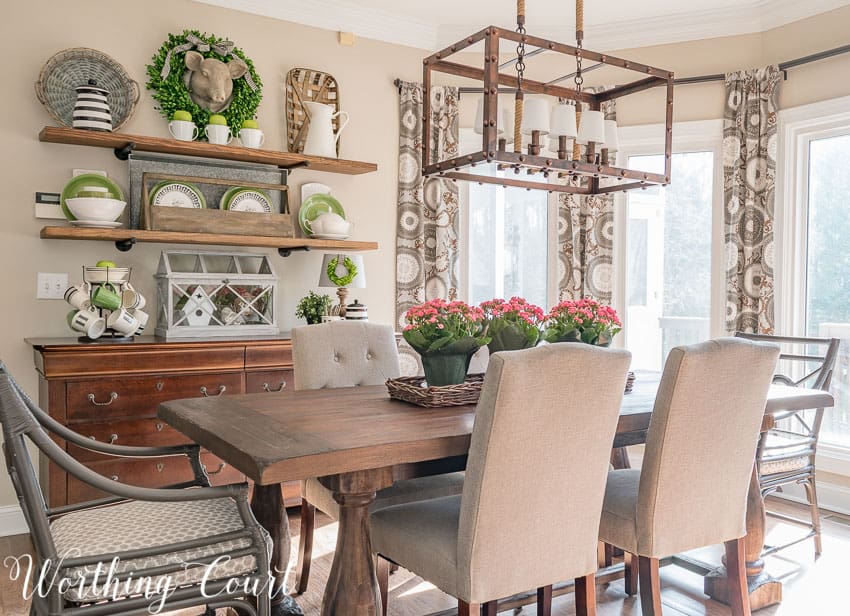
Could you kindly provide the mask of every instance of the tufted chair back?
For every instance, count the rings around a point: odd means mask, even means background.
[[[383,384],[388,378],[397,378],[400,374],[398,352],[394,332],[391,326],[358,321],[346,320],[294,328],[292,332],[294,369],[296,373],[296,390],[348,387]]]

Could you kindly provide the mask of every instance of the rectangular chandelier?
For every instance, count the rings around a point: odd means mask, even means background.
[[[453,179],[586,195],[596,195],[669,184],[671,177],[673,101],[674,76],[673,72],[582,48],[583,27],[580,12],[577,18],[576,46],[525,34],[524,2],[519,2],[517,32],[490,26],[424,59],[423,64],[423,176],[439,176]],[[601,107],[603,103],[661,86],[666,87],[664,173],[653,173],[614,166],[609,162]],[[482,81],[483,105],[474,129],[482,135],[482,150],[440,161],[433,159],[432,149],[430,88],[434,72]],[[542,50],[575,57],[577,66],[575,88],[523,78],[525,45]],[[582,59],[633,72],[635,80],[599,93],[582,90]],[[513,146],[509,150],[504,124],[509,121],[499,108],[499,86],[516,90]],[[518,43],[517,75],[500,73],[499,47],[502,40]],[[452,56],[480,42],[484,42],[483,67],[468,65],[451,60]],[[559,142],[557,156],[541,156],[540,138],[547,134]],[[551,96],[559,99],[549,121],[546,101],[523,100],[525,93]],[[566,142],[571,136],[585,147],[568,149]],[[531,137],[526,151],[522,151],[522,133]],[[543,102],[542,109],[531,104]],[[540,123],[545,123],[545,133]]]

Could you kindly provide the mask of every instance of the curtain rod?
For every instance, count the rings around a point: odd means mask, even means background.
[[[850,44],[805,56],[778,64],[778,68],[787,75],[787,70],[813,62],[841,55],[850,52]],[[725,81],[725,74],[714,74],[680,78],[674,80],[674,85],[685,85],[721,81]],[[479,93],[481,88],[467,87],[460,87],[459,93]],[[548,84],[557,83],[572,77],[574,73],[554,80]],[[500,69],[513,64],[516,60],[511,60],[500,65]],[[500,88],[499,93],[513,93],[516,89],[504,89]],[[394,79],[394,85],[400,89],[402,80]],[[540,48],[525,55],[527,56],[545,51]],[[593,65],[586,70],[592,70],[601,65]]]

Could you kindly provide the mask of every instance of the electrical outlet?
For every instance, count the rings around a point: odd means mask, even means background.
[[[64,294],[68,286],[68,273],[43,273],[39,272],[37,275],[37,299],[64,299]]]

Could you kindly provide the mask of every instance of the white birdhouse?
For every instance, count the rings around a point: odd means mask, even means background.
[[[190,327],[200,327],[209,325],[215,311],[215,305],[204,290],[199,284],[188,298],[182,309],[184,314],[184,317]]]

